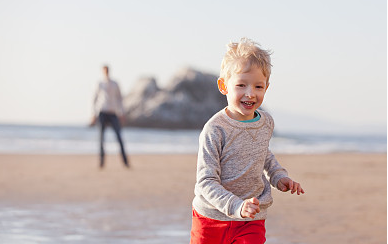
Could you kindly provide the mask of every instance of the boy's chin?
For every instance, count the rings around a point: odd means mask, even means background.
[[[230,107],[228,110],[227,108],[227,113],[229,116],[230,117],[235,120],[239,120],[240,121],[253,119],[255,114],[256,108],[249,109],[243,108],[235,109],[231,110]]]
[[[240,119],[238,120],[249,120],[254,118],[255,112],[254,114],[255,109],[251,109],[253,110],[248,112],[246,111],[244,111],[240,112]]]
[[[244,108],[246,107],[240,109],[240,113],[241,115],[249,117],[249,116],[253,116],[257,108],[256,107],[248,108]]]

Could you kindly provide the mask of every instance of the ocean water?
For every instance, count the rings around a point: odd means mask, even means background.
[[[96,127],[76,126],[44,126],[22,125],[0,125],[0,153],[33,154],[93,154],[98,153],[98,143],[99,133]],[[295,154],[329,153],[348,152],[381,153],[387,152],[387,139],[386,135],[336,135],[304,134],[282,134],[276,133],[270,144],[270,148],[274,153]],[[182,153],[197,153],[200,130],[167,130],[135,128],[123,128],[122,134],[126,149],[129,154],[159,154]],[[105,147],[108,154],[119,153],[119,148],[113,130],[109,128],[106,132],[106,138]]]

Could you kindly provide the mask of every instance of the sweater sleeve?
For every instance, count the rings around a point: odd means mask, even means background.
[[[215,130],[203,130],[200,136],[197,166],[197,182],[196,189],[205,199],[208,202],[218,210],[228,216],[234,218],[242,219],[240,212],[243,200],[223,187],[221,183],[221,170],[220,157],[222,149],[221,142],[222,144],[222,132]]]
[[[267,152],[266,161],[265,159],[264,169],[266,172],[269,178],[269,180],[272,186],[278,189],[277,186],[279,180],[284,177],[288,177],[288,175],[287,171],[283,168],[281,166],[276,159],[273,153],[268,149]]]

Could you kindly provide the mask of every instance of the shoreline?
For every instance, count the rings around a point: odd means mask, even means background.
[[[93,153],[47,153],[41,152],[37,153],[25,152],[16,153],[12,152],[0,152],[0,158],[5,157],[9,157],[16,156],[14,157],[25,156],[30,156],[34,157],[41,156],[47,157],[46,156],[56,157],[60,156],[69,157],[96,157],[97,160],[99,152]],[[346,151],[342,152],[338,152],[306,153],[285,153],[287,152],[280,153],[276,153],[271,150],[275,156],[275,157],[279,156],[283,157],[296,156],[325,156],[342,155],[346,155],[350,156],[355,155],[369,155],[374,156],[388,155],[388,152],[362,152],[358,151],[350,152]],[[158,156],[164,157],[165,156],[170,157],[168,156],[173,156],[173,157],[178,155],[183,156],[192,156],[196,157],[198,153],[185,152],[181,152],[173,153],[169,152],[165,153],[155,152],[150,152],[144,153],[140,152],[138,153],[126,153],[129,157],[133,156],[137,157]],[[105,155],[113,158],[118,157],[117,161],[118,160],[122,160],[120,158],[120,152],[106,152]]]
[[[63,219],[72,222],[78,229],[89,228],[84,237],[84,241],[100,238],[119,238],[113,233],[120,233],[125,240],[148,240],[150,244],[156,239],[173,240],[174,243],[187,243],[191,224],[191,202],[194,196],[194,189],[196,169],[196,154],[186,154],[130,155],[131,169],[125,169],[119,155],[107,155],[105,168],[101,170],[98,166],[98,155],[34,155],[0,154],[0,208],[5,214],[15,208],[16,212],[40,211],[50,213],[55,216],[60,213]],[[293,155],[287,154],[280,154],[276,156],[281,165],[287,169],[291,178],[301,183],[307,194],[299,196],[272,190],[274,202],[269,209],[267,224],[267,243],[369,243],[374,244],[386,242],[387,226],[387,154],[343,153],[330,154]],[[9,226],[20,217],[10,215],[8,220],[0,220],[4,229],[0,233],[0,239],[5,236]],[[41,226],[39,235],[50,236],[53,231],[50,226]],[[55,227],[66,233],[81,234],[67,225]],[[31,223],[39,224],[40,217],[29,215]],[[105,224],[107,230],[98,228],[101,221]],[[156,233],[155,235],[145,234],[147,229]],[[89,221],[87,227],[82,227],[82,221]],[[60,223],[56,218],[47,221]],[[116,239],[103,239],[114,243]],[[57,239],[62,233],[56,233]],[[26,226],[24,232],[30,231]],[[98,213],[104,213],[103,217]]]

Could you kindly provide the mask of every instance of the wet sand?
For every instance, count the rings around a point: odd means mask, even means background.
[[[23,238],[41,238],[72,243],[99,243],[95,240],[114,243],[187,243],[189,239],[191,206],[195,181],[196,155],[135,155],[130,157],[132,166],[129,170],[124,167],[118,156],[109,155],[104,169],[99,169],[96,155],[0,155],[0,240],[14,241]],[[327,155],[277,155],[278,160],[289,171],[290,177],[301,183],[306,192],[302,197],[273,190],[274,203],[270,210],[267,222],[267,243],[387,243],[387,159],[385,154],[329,154]],[[30,222],[15,227],[16,219],[30,217]],[[36,227],[32,236],[31,226]]]

